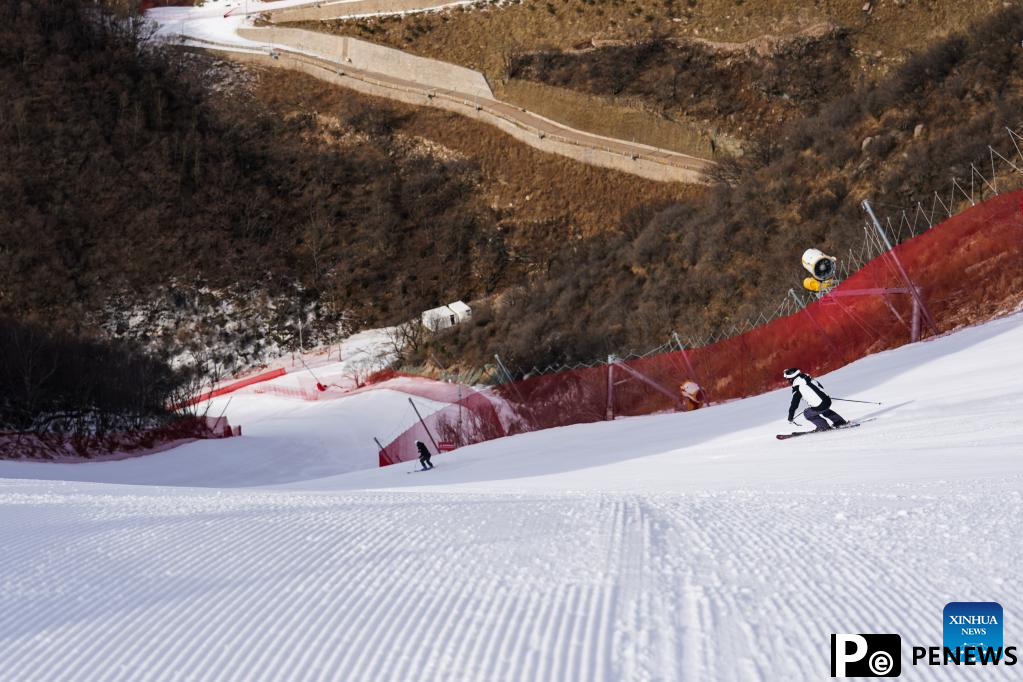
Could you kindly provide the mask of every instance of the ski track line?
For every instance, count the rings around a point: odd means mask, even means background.
[[[383,524],[356,514],[352,519],[354,531],[346,538],[350,546],[356,548],[359,555],[374,554],[379,550],[386,555],[387,540],[395,538],[395,519],[389,516]],[[379,571],[381,567],[370,562],[364,562],[361,570],[344,584],[330,607],[339,612],[346,612],[346,597],[371,599],[376,592],[372,588],[360,593],[358,586],[364,585],[363,580],[372,584],[380,580],[373,577],[374,571]],[[338,628],[343,632],[355,631],[366,637],[371,636],[375,630],[373,622],[364,620],[374,612],[369,603],[352,604],[349,613],[356,617],[349,620],[351,630],[342,625]],[[311,629],[314,641],[306,642],[295,639],[295,634],[289,637],[292,646],[306,647],[326,644],[323,640],[331,638],[331,634]],[[288,593],[295,590],[285,585],[279,608],[286,608],[302,601],[290,598]],[[308,616],[304,609],[297,609],[293,616],[295,622],[304,624]],[[360,650],[365,653],[372,649],[367,641],[361,648],[356,641],[347,651]],[[280,665],[266,667],[265,678],[273,678]],[[394,566],[385,566],[384,570],[404,571],[401,564]],[[300,585],[301,593],[313,595],[305,585]],[[337,642],[337,651],[341,651],[341,643]],[[315,576],[316,581],[322,581],[322,576]],[[403,539],[407,540],[407,535],[397,534]],[[300,668],[295,674],[305,674]],[[298,631],[306,634],[306,627]],[[414,545],[406,541],[405,546]],[[329,522],[326,527],[332,527]]]
[[[473,659],[483,661],[485,665],[481,679],[495,679],[499,672],[499,663],[495,658],[495,651],[508,639],[510,634],[508,624],[514,623],[510,616],[521,602],[519,598],[512,596],[507,587],[503,585],[497,588],[500,601],[500,608],[497,612],[495,625],[489,628],[486,638],[479,637],[473,653]]]
[[[258,491],[75,493],[68,483],[17,483],[0,490],[0,545],[0,646],[5,651],[0,681],[203,679],[487,682],[493,681],[816,680],[828,675],[830,632],[899,632],[903,637],[904,679],[926,679],[931,670],[910,665],[910,645],[940,645],[941,608],[950,601],[1010,598],[1021,578],[1022,552],[1002,541],[1016,532],[1023,508],[1016,481],[957,481],[821,492],[609,493],[302,493]],[[991,568],[995,583],[976,584],[970,568],[975,562]],[[946,680],[969,680],[973,670],[943,667]],[[987,668],[984,679],[1009,679],[1011,668]],[[1023,615],[1010,602],[1005,616],[1014,622]]]
[[[414,622],[407,616],[418,602],[411,594],[414,578],[422,572],[427,575],[434,572],[432,565],[415,566],[415,550],[423,550],[423,534],[416,534],[410,525],[398,523],[399,519],[391,517],[384,527],[376,530],[361,548],[363,556],[373,556],[378,550],[386,557],[388,547],[399,537],[402,549],[399,562],[379,564],[367,560],[345,587],[345,595],[335,608],[348,611],[348,615],[337,627],[345,633],[355,633],[355,638],[336,650],[325,666],[325,670],[350,670],[352,679],[363,679],[362,674],[370,656],[390,650],[391,660],[383,663],[393,665],[393,660],[408,654],[408,647],[417,644],[402,634]],[[388,576],[402,576],[406,577],[384,600],[380,601],[381,585]],[[420,511],[425,514],[446,514],[447,510],[430,505]],[[391,643],[392,647],[380,648],[371,646],[371,638],[378,638]],[[386,620],[398,623],[404,629],[397,631],[387,625]],[[424,559],[431,564],[431,558],[428,554]],[[385,668],[381,672],[386,675],[390,670]]]
[[[314,660],[314,668],[322,671],[319,679],[329,679],[331,670],[337,668],[341,661],[362,638],[370,635],[364,630],[357,630],[356,626],[368,611],[368,602],[373,596],[370,590],[365,588],[365,584],[374,582],[371,576],[382,568],[370,562],[356,564],[350,569],[351,573],[332,602],[333,617],[329,624],[333,631],[342,633],[336,646],[329,650],[321,649]],[[384,531],[369,533],[370,542],[369,546],[354,542],[355,547],[363,554],[377,547],[385,535]],[[351,585],[364,586],[362,590],[349,589]],[[359,541],[361,536],[356,535],[352,540]],[[381,530],[391,530],[393,527]]]
[[[186,603],[174,605],[174,613],[162,614],[154,619],[146,619],[143,613],[143,622],[139,627],[145,627],[145,620],[154,620],[162,623],[169,632],[171,641],[189,642],[185,634],[192,629],[191,612],[187,605],[197,597],[202,599],[214,613],[232,613],[238,609],[238,603],[244,600],[244,593],[240,591],[231,593],[223,592],[215,596],[209,593],[182,597]],[[195,637],[191,642],[176,650],[164,647],[162,651],[155,652],[148,658],[142,658],[139,649],[147,643],[143,637],[137,637],[129,648],[123,650],[122,657],[131,660],[137,658],[146,662],[147,673],[145,677],[150,678],[160,670],[173,669],[167,659],[180,659],[182,663],[196,661],[204,664],[208,657],[191,655],[192,649],[199,643]],[[227,522],[223,528],[217,529],[234,542],[251,547],[266,547],[265,541],[279,543],[281,554],[290,556],[288,543],[266,532],[266,525],[254,526],[249,518],[240,516]],[[192,551],[181,558],[184,563],[204,568],[203,543],[194,543]],[[137,626],[131,621],[108,639],[111,644],[126,641],[123,635],[134,630]],[[241,647],[227,645],[227,649],[236,657],[241,653]],[[255,619],[271,605],[262,601],[262,611],[256,614]],[[251,574],[247,570],[236,577],[248,579]],[[184,546],[189,544],[178,540],[167,544]],[[242,641],[249,642],[244,631],[238,636]],[[108,651],[97,652],[96,657],[103,659]],[[253,641],[257,640],[257,633],[252,633]],[[294,562],[284,565],[288,569]]]
[[[647,680],[676,679],[680,673],[675,655],[677,634],[667,614],[679,604],[679,596],[669,581],[660,576],[654,577],[651,568],[650,555],[659,556],[665,549],[651,544],[649,509],[639,496],[629,495],[622,499],[618,537],[619,567],[616,578],[618,585],[613,610],[613,623],[611,669],[612,679]]]
[[[499,679],[501,672],[518,660],[522,660],[525,653],[522,649],[522,636],[525,628],[520,627],[512,630],[502,639],[500,647],[491,663],[490,674],[490,679]],[[536,593],[531,590],[527,592],[526,599],[521,599],[516,602],[514,611],[511,615],[509,622],[520,623],[528,621],[532,616],[535,610],[537,602]]]
[[[308,670],[313,669],[310,658],[314,652],[336,646],[339,636],[336,629],[329,626],[330,620],[337,612],[329,606],[334,602],[333,596],[337,594],[340,578],[324,570],[322,578],[323,582],[314,597],[323,598],[307,617],[307,621],[311,624],[310,631],[316,634],[312,641],[303,642],[296,629],[285,643],[284,650],[288,652],[286,656],[276,661],[276,667],[286,670]],[[336,557],[326,555],[320,564],[327,564]]]
[[[251,517],[240,516],[232,519],[210,521],[213,528],[226,537],[230,537],[233,544],[252,547],[281,547],[276,551],[285,556],[294,556],[287,541],[283,541],[267,530],[267,525],[253,525]],[[172,669],[191,661],[198,661],[205,665],[209,664],[210,657],[218,655],[207,646],[214,641],[213,635],[225,624],[219,619],[211,619],[200,629],[200,635],[193,638],[191,643],[179,649],[165,649],[156,660],[150,661],[148,665],[152,671]],[[215,613],[233,613],[245,599],[244,592],[233,593],[223,589],[215,589],[208,593],[184,597],[186,604],[195,603],[201,604]],[[174,637],[187,641],[184,635],[194,627],[188,621],[188,615],[193,611],[188,605],[177,610],[185,616],[173,619],[175,626],[171,631]],[[205,569],[208,562],[203,552],[201,543],[196,543],[192,552],[184,558],[188,564]],[[252,571],[247,570],[235,577],[247,581],[252,577]],[[220,649],[238,651],[235,647],[228,645]],[[280,543],[271,546],[267,543]]]
[[[904,601],[905,586],[912,586],[915,601],[938,604],[949,600],[934,590],[932,585],[922,582],[918,577],[927,573],[926,566],[915,566],[911,571],[908,560],[892,562],[884,568],[883,574],[871,580],[865,577],[877,572],[875,565],[877,558],[870,556],[849,539],[829,529],[823,518],[813,522],[822,527],[826,536],[839,548],[837,565],[852,566],[842,573],[842,578],[852,586],[855,592],[863,594],[872,593],[875,598],[869,601],[861,600],[843,600],[839,603],[847,607],[848,613],[858,614],[867,622],[877,624],[890,624],[899,622],[902,612],[899,602]],[[932,641],[928,631],[933,629],[934,624],[921,622],[915,619],[901,628],[901,633],[908,642]],[[802,570],[799,577],[815,587],[811,592],[815,601],[827,598],[830,592],[818,585],[817,576]],[[819,651],[820,665],[826,665],[830,663],[823,651]],[[955,680],[963,673],[951,669],[950,673]],[[895,546],[881,549],[896,550]]]
[[[454,662],[449,652],[458,628],[458,619],[454,618],[439,619],[441,626],[431,637],[429,646],[437,647],[436,655],[432,657],[424,667],[423,672],[429,676],[437,673],[438,669],[445,670],[453,668]],[[437,614],[462,613],[469,611],[468,604],[472,595],[468,590],[450,590],[445,599],[437,604]],[[414,665],[414,661],[409,661],[408,668]]]
[[[761,619],[770,614],[780,615],[785,622],[813,622],[811,614],[822,601],[801,562],[791,560],[799,557],[806,520],[786,518],[786,511],[777,512],[772,518],[773,532],[763,532],[756,526],[759,519],[727,514],[720,510],[697,505],[687,513],[700,522],[690,526],[690,535],[694,537],[692,544],[702,547],[708,557],[726,556],[719,544],[740,548],[738,561],[727,562],[725,568],[731,568],[736,564],[749,566],[754,582],[760,585],[773,583],[783,587],[788,582],[803,585],[803,593],[786,590],[770,595],[758,615]],[[720,589],[722,584],[729,584],[719,573],[720,567],[708,561],[698,578],[699,586],[688,584],[686,590],[695,603],[688,618],[702,624],[695,634],[698,639],[705,637],[709,613],[717,613],[720,619],[741,612],[732,584],[729,589]],[[806,636],[806,630],[795,634],[773,628],[769,632],[769,649],[775,651],[806,651],[812,660],[821,647]],[[800,666],[785,673],[803,678],[812,678],[815,666]],[[773,575],[772,566],[783,566],[788,574],[783,582]],[[752,651],[758,648],[755,642],[750,642]],[[741,534],[745,536],[744,541],[734,537]],[[689,674],[695,674],[696,669],[690,667]],[[697,646],[690,636],[690,646]]]
[[[296,596],[291,588],[278,593],[278,602],[283,602],[278,610],[290,605],[294,607],[290,609],[290,617],[286,615],[281,625],[277,627],[286,633],[280,647],[271,647],[269,642],[257,642],[256,649],[260,653],[253,666],[256,670],[267,671],[282,669],[288,670],[286,663],[295,653],[304,647],[302,623],[318,622],[317,611],[322,613],[323,607],[318,607],[314,600],[317,595],[306,588],[312,576],[318,581],[328,579],[324,566],[332,562],[335,556],[330,552],[323,552],[308,568],[303,580],[299,582]],[[333,518],[328,515],[322,519],[326,528],[332,527]],[[270,672],[264,672],[260,679],[270,679]],[[309,632],[318,633],[324,632],[312,626]],[[279,651],[290,652],[282,660]],[[297,540],[297,534],[293,540],[293,546]],[[286,551],[292,549],[285,544]],[[297,550],[293,556],[298,556]]]
[[[505,641],[509,643],[509,648],[505,655],[505,660],[514,661],[522,661],[522,679],[535,679],[535,672],[531,665],[536,663],[536,656],[531,652],[530,630],[526,627],[520,627]],[[543,602],[541,598],[541,592],[532,590],[528,592],[524,613],[524,617],[516,621],[520,623],[533,623],[539,618]]]
[[[804,502],[794,502],[788,493],[782,505],[765,495],[749,496],[745,504],[697,497],[659,505],[665,514],[673,515],[688,539],[680,542],[694,548],[695,579],[708,600],[701,620],[714,613],[720,621],[738,617],[757,676],[768,679],[813,679],[829,668],[828,648],[820,643],[832,632],[899,632],[904,636],[905,677],[927,676],[927,669],[911,669],[906,648],[914,644],[940,645],[940,612],[945,602],[964,599],[961,592],[925,565],[913,565],[912,558],[934,556],[923,548],[904,548],[916,539],[925,547],[931,540],[921,533],[906,533],[897,525],[900,519],[914,519],[904,508],[893,514],[878,510],[879,502],[874,496],[864,494],[817,499],[807,494]],[[887,506],[924,505],[915,516],[924,519],[942,518],[948,514],[941,503],[886,496]],[[768,583],[778,586],[757,611],[750,611],[741,598],[743,587],[748,584],[756,589]],[[854,528],[851,535],[835,529],[835,505],[845,509]],[[1018,508],[981,514],[1008,529]],[[800,652],[800,656],[771,660],[758,655],[757,651]],[[803,624],[796,632],[772,625],[769,620]],[[943,671],[951,679],[965,679],[967,670],[950,668]],[[968,581],[969,569],[952,572],[960,583]],[[741,675],[726,677],[723,669],[712,676],[721,679],[748,679]],[[989,670],[996,676],[1008,676],[1007,668]],[[832,612],[842,613],[842,622],[830,622]],[[698,672],[687,666],[687,680]],[[859,520],[856,505],[867,511]],[[735,640],[718,633],[714,640]],[[827,561],[817,562],[824,549]],[[912,608],[918,604],[929,605],[929,609]],[[685,620],[692,621],[698,615],[691,613]]]
[[[394,632],[392,641],[399,647],[397,654],[382,647],[362,652],[353,667],[357,670],[384,670],[391,679],[401,679],[394,666],[404,663],[408,665],[414,664],[413,652],[424,649],[431,655],[432,638],[428,632],[430,624],[426,616],[431,610],[430,605],[441,592],[438,588],[436,578],[442,569],[435,561],[429,561],[423,566],[401,564],[397,567],[400,575],[414,576],[416,570],[423,570],[430,578],[426,584],[417,585],[410,580],[404,582],[398,590],[391,590],[385,608],[381,609],[381,615],[387,616],[387,620],[401,624],[399,629]]]
[[[67,549],[59,539],[32,532],[19,531],[17,522],[9,522],[0,526],[0,545],[4,550],[0,555],[0,574],[3,578],[1,595],[19,588],[32,592],[30,580],[25,572],[32,567],[16,561],[15,557],[24,555],[34,557],[33,563],[49,563],[49,557],[61,549]],[[39,619],[30,619],[23,623],[23,610],[16,608],[0,609],[0,633],[11,632],[17,624],[23,624],[34,629]],[[50,515],[59,513],[51,507],[40,511],[30,521],[36,524]],[[18,504],[7,505],[15,509],[19,506],[36,500],[37,496],[15,495],[15,500]],[[87,528],[89,524],[82,522],[68,525],[78,529]],[[30,548],[38,548],[30,553]],[[10,564],[17,568],[9,568]],[[46,502],[40,498],[39,502]]]
[[[449,580],[453,580],[460,584],[457,589],[467,595],[469,603],[459,619],[451,612],[444,614],[440,621],[450,633],[448,641],[457,641],[462,647],[473,639],[464,629],[475,621],[478,613],[486,613],[487,603],[474,603],[472,598],[480,589],[480,578],[474,574],[472,581],[462,582],[458,573],[450,574],[448,567],[433,566],[427,568],[430,576],[447,575]],[[424,646],[429,653],[429,661],[433,656],[433,648],[435,644],[435,638],[430,630],[431,623],[421,621],[417,622],[408,619],[405,628],[420,628],[413,638],[414,645]],[[436,594],[445,588],[434,577],[426,587],[428,593]],[[465,656],[461,648],[451,659],[456,670],[460,661],[465,661]],[[416,659],[410,655],[406,661],[406,668],[411,670],[416,664]],[[442,668],[436,671],[440,676],[451,675],[453,671]],[[408,642],[409,637],[399,637],[399,641]]]
[[[77,537],[73,542],[65,544],[59,539],[49,536],[40,549],[39,555],[34,556],[35,572],[43,571],[48,565],[63,563],[62,555],[72,554],[76,547],[87,547],[84,537]],[[38,618],[22,621],[16,617],[23,611],[17,607],[5,609],[10,617],[4,620],[3,627],[6,632],[13,626],[19,625],[32,630],[43,630],[46,624],[45,614],[37,612]],[[62,631],[75,630],[79,619],[78,615],[88,607],[79,601],[76,608],[63,610],[72,617],[59,627]],[[41,518],[34,519],[36,522],[48,520],[56,511],[49,496],[38,496],[37,501],[46,506]],[[39,540],[31,533],[27,542],[19,543],[12,548],[5,540],[5,558],[12,558],[17,555],[11,549],[23,549],[34,540]],[[49,591],[44,586],[40,591],[44,595],[53,593],[66,594],[69,586],[65,583],[60,585],[54,585]],[[18,675],[32,661],[22,661],[20,666],[16,660],[4,670]],[[85,521],[74,525],[84,534],[91,530],[89,522]],[[9,569],[6,561],[2,567],[3,575],[19,575],[17,569]],[[9,528],[15,528],[16,524],[4,525]],[[66,656],[69,653],[65,647],[62,652]],[[23,570],[28,567],[18,567]],[[76,575],[71,580],[77,580]]]
[[[242,670],[252,651],[260,651],[266,638],[276,634],[277,622],[270,617],[276,614],[281,593],[279,589],[268,589],[263,592],[264,598],[252,601],[252,595],[243,590],[236,590],[230,595],[230,600],[222,611],[229,613],[246,613],[245,618],[237,618],[232,624],[230,637],[222,648],[222,653],[206,665],[232,671]],[[259,546],[274,547],[278,556],[289,558],[274,566],[274,572],[282,570],[289,573],[301,560],[301,554],[291,551],[293,546],[292,538],[281,538],[267,528],[273,524],[273,519],[265,519],[259,524],[248,523],[249,529],[233,531],[231,535],[233,540],[241,540],[240,544],[247,547]],[[254,572],[255,567],[250,564],[239,576],[247,580]],[[275,580],[267,578],[267,585],[277,586]],[[237,672],[230,676],[238,680]],[[220,656],[227,657],[221,663]]]
[[[103,654],[116,646],[121,632],[134,630],[136,622],[141,616],[138,609],[129,608],[121,609],[119,605],[132,603],[130,597],[134,591],[130,586],[119,586],[107,585],[91,599],[79,599],[76,609],[69,612],[65,610],[62,614],[64,621],[70,625],[61,626],[61,639],[76,643],[72,646],[62,647],[60,657],[47,657],[45,661],[34,663],[42,668],[37,673],[44,679],[58,674],[49,670],[62,670],[73,655],[81,656],[84,663],[89,663],[102,658]],[[77,643],[90,638],[85,633],[90,628],[84,624],[88,621],[87,613],[94,610],[94,601],[115,609],[124,616],[113,631],[91,648],[81,651]],[[118,547],[104,546],[100,543],[92,543],[101,536],[93,531],[75,538],[68,548],[83,547],[85,554],[103,553],[109,556],[119,554]],[[132,546],[147,549],[146,541],[154,539],[141,529],[132,533]],[[107,520],[101,510],[92,510],[91,520],[103,522]],[[129,555],[135,553],[133,549],[122,552]],[[134,500],[126,500],[130,504]],[[110,581],[104,577],[104,582]]]
[[[481,630],[486,626],[486,621],[491,611],[495,596],[492,591],[483,589],[487,577],[476,574],[467,586],[473,595],[479,595],[472,605],[469,613],[465,615],[464,620],[455,631],[455,637],[459,642],[459,646],[454,655],[454,660],[461,663],[461,673],[458,679],[473,679],[475,675],[479,673],[475,666],[476,659],[469,654],[474,648],[478,647],[482,634]]]

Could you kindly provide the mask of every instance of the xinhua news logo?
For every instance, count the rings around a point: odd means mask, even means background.
[[[1017,665],[1016,646],[1004,646],[1003,611],[1001,605],[995,602],[950,602],[943,609],[942,646],[912,646],[912,666],[1013,666]],[[899,677],[901,673],[901,637],[897,634],[831,634],[831,677]]]
[[[946,605],[943,611],[943,646],[946,662],[954,655],[964,658],[971,664],[980,659],[985,663],[992,659],[1001,658],[1004,649],[1003,620],[1003,608],[996,602],[951,602]]]
[[[899,677],[901,673],[901,636],[897,634],[831,634],[831,677]]]

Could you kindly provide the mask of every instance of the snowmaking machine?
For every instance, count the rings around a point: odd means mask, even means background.
[[[813,276],[803,279],[804,288],[819,295],[824,295],[837,284],[836,278],[837,272],[837,258],[827,255],[815,248],[809,248],[802,254],[802,266]]]

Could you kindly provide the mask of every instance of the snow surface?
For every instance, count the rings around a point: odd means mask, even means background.
[[[305,6],[315,6],[327,4],[345,4],[345,0],[274,0],[270,1],[250,0],[205,0],[202,6],[184,7],[156,7],[147,11],[146,16],[158,25],[158,35],[171,40],[202,43],[215,43],[225,47],[233,47],[242,51],[264,51],[273,47],[272,43],[264,43],[243,38],[236,33],[239,28],[253,25],[253,20],[263,12]],[[348,18],[358,18],[397,14],[412,14],[423,11],[432,11],[474,3],[475,0],[455,0],[448,5],[431,7],[420,10],[416,9],[373,12],[354,15]],[[299,51],[289,47],[290,51]]]
[[[238,35],[237,30],[243,26],[252,25],[252,20],[264,11],[320,4],[315,0],[279,0],[267,2],[251,0],[206,0],[202,6],[182,7],[156,7],[146,11],[146,16],[158,25],[158,34],[169,39],[191,39],[216,43],[223,45],[260,50],[272,47],[270,43],[248,40]]]
[[[0,476],[6,477],[174,486],[243,487],[312,479],[378,466],[378,450],[374,438],[385,444],[414,424],[417,418],[408,401],[411,396],[424,417],[447,404],[387,388],[337,398],[337,392],[321,394],[325,400],[309,401],[267,392],[267,387],[314,390],[316,380],[355,387],[351,379],[387,366],[394,357],[390,327],[359,332],[340,344],[341,361],[326,361],[324,350],[307,353],[302,361],[282,358],[270,367],[287,366],[288,374],[208,401],[197,408],[211,417],[227,416],[230,425],[243,427],[242,438],[194,442],[156,454],[119,461],[60,464],[37,462],[0,462]],[[414,379],[385,383],[398,388]]]
[[[323,349],[304,354],[297,360],[288,361],[289,356],[282,356],[279,361],[269,363],[266,369],[284,367],[289,373],[271,381],[269,385],[298,389],[305,388],[318,382],[350,389],[356,388],[356,378],[363,380],[372,372],[386,368],[395,360],[393,335],[396,328],[388,327],[359,332],[342,341],[338,350],[341,359],[331,361],[329,353],[324,353]]]
[[[910,646],[941,646],[943,605],[951,601],[997,601],[1003,605],[1007,646],[1020,643],[1023,548],[1020,539],[1023,426],[1023,314],[867,358],[821,379],[832,395],[884,402],[882,407],[838,402],[845,417],[876,417],[857,429],[779,442],[788,401],[787,390],[694,412],[583,425],[504,439],[436,456],[437,470],[409,475],[411,464],[328,476],[335,449],[330,441],[289,442],[306,429],[376,429],[398,417],[388,402],[361,405],[357,397],[301,405],[299,427],[270,404],[262,435],[211,442],[176,462],[163,455],[101,465],[91,482],[43,480],[51,466],[0,462],[0,679],[7,680],[620,680],[820,680],[829,678],[829,633],[901,633],[904,679],[1019,679],[1014,668],[913,667]],[[152,480],[218,487],[131,486],[123,482],[145,480]],[[93,465],[52,466],[60,478]]]

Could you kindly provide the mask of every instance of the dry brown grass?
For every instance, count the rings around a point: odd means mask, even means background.
[[[919,49],[1004,5],[1002,0],[873,0],[870,13],[862,10],[866,0],[816,0],[812,3],[795,0],[523,0],[500,6],[464,7],[405,16],[344,20],[306,24],[306,28],[356,35],[422,55],[462,64],[482,71],[491,81],[500,81],[505,75],[509,55],[550,48],[569,49],[610,40],[643,40],[654,36],[707,39],[720,42],[744,42],[761,36],[793,34],[823,23],[850,29],[854,49],[867,70],[884,70]]]
[[[633,230],[625,229],[603,241],[587,240],[565,259],[569,267],[558,268],[493,314],[490,323],[455,330],[433,354],[441,360],[458,355],[463,361],[478,349],[477,364],[498,351],[509,365],[520,367],[593,358],[618,349],[649,348],[663,342],[674,328],[699,335],[724,331],[761,311],[770,311],[792,286],[799,286],[798,255],[810,244],[841,257],[863,245],[861,199],[870,198],[879,212],[898,218],[897,207],[930,206],[933,189],[948,193],[950,176],[969,184],[970,162],[986,161],[988,142],[1014,154],[1002,126],[1020,126],[1023,7],[1002,11],[912,57],[886,77],[848,90],[823,105],[818,113],[781,127],[740,159],[722,164],[731,182],[708,192],[707,201],[678,203],[651,211]]]
[[[540,248],[569,237],[587,236],[616,229],[622,217],[639,204],[663,202],[696,196],[702,191],[694,186],[651,181],[628,174],[592,166],[534,149],[487,125],[456,114],[426,107],[416,107],[324,85],[310,76],[277,69],[261,69],[256,95],[282,116],[313,112],[345,118],[361,107],[381,107],[397,113],[397,134],[426,141],[434,153],[456,155],[478,164],[480,179],[479,190],[489,206],[498,211],[503,224],[514,230],[546,230],[551,233],[530,235],[541,239]]]
[[[668,149],[703,158],[714,158],[724,149],[738,149],[739,141],[722,132],[711,129],[701,122],[680,117],[669,117],[664,114],[651,111],[639,100],[628,101],[623,98],[602,97],[533,81],[512,78],[494,89],[498,98],[575,128],[618,139],[630,140],[664,149]]]
[[[568,50],[661,37],[702,42],[722,49],[766,36],[794,35],[823,25],[849,29],[851,50],[859,71],[870,77],[880,76],[913,52],[1003,5],[1002,0],[873,0],[870,12],[863,12],[864,0],[816,0],[812,3],[789,0],[520,0],[499,6],[487,4],[413,15],[303,23],[304,28],[357,36],[419,54],[468,66],[484,73],[499,96],[534,111],[586,131],[708,157],[713,136],[717,153],[738,151],[741,141],[724,136],[721,131],[737,132],[741,126],[729,119],[700,120],[637,98],[588,97],[584,93],[548,84],[525,84],[507,76],[513,55],[551,49]]]

